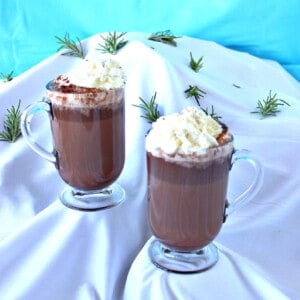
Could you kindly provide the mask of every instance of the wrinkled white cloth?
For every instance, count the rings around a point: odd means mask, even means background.
[[[251,300],[254,299],[289,299],[287,296],[260,274],[258,270],[250,264],[248,260],[237,253],[217,243],[216,244],[219,250],[219,260],[215,266],[205,272],[196,274],[177,274],[164,271],[156,268],[151,262],[148,255],[148,250],[150,243],[154,238],[151,238],[139,255],[135,261],[130,271],[127,282],[124,295],[124,299],[130,299],[134,300],[143,299],[147,300],[154,299],[239,299]]]
[[[65,208],[58,199],[64,185],[53,166],[33,152],[22,137],[15,143],[0,142],[0,294],[7,299],[110,299],[180,299],[296,299],[300,297],[300,257],[300,217],[299,157],[300,143],[300,84],[275,62],[262,60],[245,53],[230,50],[212,42],[185,37],[177,38],[177,47],[150,41],[147,33],[127,33],[128,44],[115,56],[123,65],[127,76],[126,95],[126,159],[124,169],[118,181],[126,190],[126,201],[117,207],[99,212],[85,213]],[[144,140],[150,125],[141,117],[142,111],[132,105],[140,103],[138,98],[149,99],[157,92],[157,102],[163,115],[177,111],[188,105],[197,105],[193,99],[187,98],[184,92],[191,85],[196,85],[207,93],[199,102],[205,109],[213,106],[216,112],[229,127],[235,138],[235,148],[246,148],[256,153],[262,160],[265,171],[264,181],[261,190],[251,202],[229,216],[216,240],[220,253],[220,259],[216,266],[204,273],[186,276],[166,273],[154,267],[147,257],[147,249],[151,235],[147,221],[147,209],[145,151]],[[57,53],[10,82],[0,86],[0,125],[4,121],[7,108],[21,100],[22,109],[43,97],[45,84],[58,75],[64,73],[74,65],[78,59]],[[256,109],[257,101],[267,98],[270,90],[280,98],[288,102],[291,106],[282,106],[277,116],[261,119],[259,115],[250,113]],[[239,194],[242,186],[247,184],[252,176],[237,166],[231,173],[229,195]],[[35,129],[37,139],[51,146],[51,139],[48,122],[41,116]],[[95,57],[100,54],[96,48],[100,38],[98,34],[82,42],[87,57]],[[196,59],[203,56],[204,67],[197,73],[189,68],[190,51]]]

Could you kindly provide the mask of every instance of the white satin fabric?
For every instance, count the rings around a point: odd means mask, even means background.
[[[126,201],[118,207],[98,212],[85,213],[66,208],[59,202],[59,193],[65,185],[52,165],[33,152],[22,137],[13,144],[0,141],[0,296],[7,300],[26,299],[232,299],[296,299],[300,297],[300,189],[299,180],[300,120],[300,84],[288,74],[277,63],[256,58],[248,54],[230,50],[212,42],[184,37],[177,39],[177,47],[149,41],[147,33],[127,33],[126,38],[130,41],[116,56],[123,66],[127,75],[126,93],[126,162],[118,182],[126,189]],[[216,112],[229,127],[235,138],[235,148],[246,148],[256,153],[262,159],[265,175],[261,190],[250,203],[229,216],[216,240],[220,253],[219,263],[204,273],[190,275],[171,274],[158,269],[149,260],[147,250],[152,237],[147,224],[147,193],[144,139],[150,125],[140,116],[142,112],[132,104],[139,104],[139,97],[150,99],[156,91],[158,104],[163,115],[177,111],[188,105],[197,105],[193,99],[187,99],[184,92],[191,85],[196,85],[207,93],[200,101],[203,108],[209,108],[213,105]],[[21,100],[22,109],[43,97],[45,84],[58,75],[67,71],[79,59],[61,55],[57,53],[11,81],[0,86],[0,125],[4,121],[7,108]],[[271,91],[291,105],[280,107],[282,111],[277,116],[261,119],[259,115],[250,113],[256,108],[258,99],[265,99]],[[231,173],[229,196],[237,195],[251,178],[251,174],[237,166]],[[41,115],[35,130],[37,138],[51,148],[51,137],[48,124]],[[97,49],[99,34],[82,42],[88,58],[100,55]],[[188,67],[190,51],[196,59],[203,55],[204,67],[197,74]]]

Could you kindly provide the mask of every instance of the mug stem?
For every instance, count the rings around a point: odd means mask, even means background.
[[[109,186],[105,188],[98,190],[91,190],[87,191],[76,189],[72,187],[68,186],[63,190],[60,196],[60,200],[66,207],[82,211],[94,211],[107,209],[116,206],[120,204],[124,201],[125,197],[125,191],[118,183],[114,183]]]
[[[177,273],[185,274],[202,272],[210,268],[216,264],[219,258],[218,250],[216,246],[212,243],[200,249],[194,251],[186,252],[177,251],[169,248],[164,245],[158,240],[154,239],[151,243],[149,249],[149,254],[150,258],[154,265],[163,270],[172,272]]]

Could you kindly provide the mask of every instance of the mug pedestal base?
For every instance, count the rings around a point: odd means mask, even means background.
[[[172,250],[168,248],[161,244],[158,240],[154,240],[150,245],[149,251],[149,255],[152,262],[158,267],[164,270],[177,273],[193,273],[202,272],[212,267],[218,260],[218,250],[216,246],[212,243],[201,249],[191,252],[181,252]]]
[[[60,197],[61,202],[67,207],[73,209],[84,211],[94,211],[107,209],[118,205],[124,201],[125,197],[125,192],[123,188],[115,183],[101,190],[89,191],[85,191],[77,190],[71,187],[68,187],[63,190]]]

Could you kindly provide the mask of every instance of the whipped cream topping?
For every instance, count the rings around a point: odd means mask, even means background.
[[[201,110],[194,107],[186,107],[181,113],[176,113],[161,117],[159,119],[152,123],[152,128],[146,138],[146,150],[152,153],[152,155],[159,157],[165,157],[174,158],[177,156],[194,158],[204,153],[206,149],[214,147],[219,145],[217,139],[223,130],[222,126],[210,116]]]
[[[125,75],[121,66],[118,62],[110,58],[106,59],[98,60],[81,60],[71,71],[65,75],[69,80],[70,84],[82,87],[92,88],[107,89],[105,90],[124,87],[125,83]]]
[[[47,90],[46,94],[48,99],[54,104],[69,107],[93,107],[118,105],[124,101],[124,95],[125,75],[121,66],[118,62],[110,58],[101,58],[103,59],[91,60],[81,60],[67,73],[56,78],[47,85]]]

